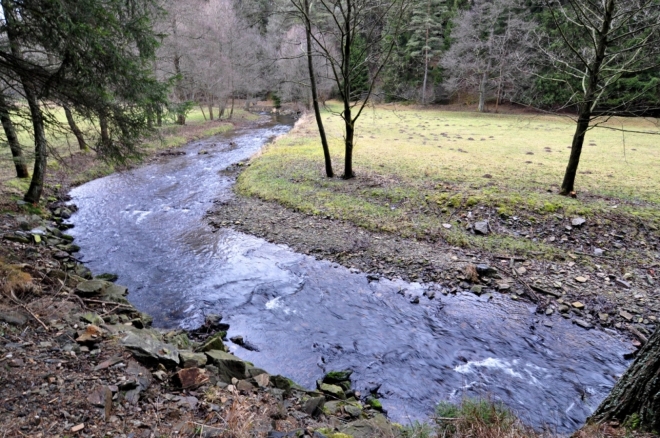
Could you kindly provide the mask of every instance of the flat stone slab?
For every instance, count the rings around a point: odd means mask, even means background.
[[[202,367],[206,364],[208,360],[206,355],[202,353],[196,353],[185,351],[179,352],[181,365],[185,368],[197,368]]]
[[[137,359],[147,362],[157,362],[169,367],[177,366],[180,362],[178,349],[174,346],[155,340],[148,335],[140,336],[130,331],[122,340],[122,345],[129,349]]]
[[[12,311],[2,311],[0,314],[0,321],[5,322],[11,325],[20,326],[24,326],[27,322],[27,316],[21,313]]]
[[[218,378],[225,383],[232,383],[232,378],[242,380],[250,376],[247,375],[248,364],[232,354],[219,350],[213,350],[205,352],[210,362],[218,368]]]
[[[80,295],[87,296],[99,295],[107,288],[112,284],[108,282],[101,280],[90,280],[79,283],[76,287],[76,293]]]

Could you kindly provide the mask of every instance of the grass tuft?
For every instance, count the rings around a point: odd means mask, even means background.
[[[440,402],[436,408],[436,430],[437,436],[446,437],[463,437],[468,436],[494,438],[504,437],[517,438],[524,438],[537,436],[534,432],[526,427],[505,407],[499,403],[478,399],[465,399],[458,406],[447,402]]]

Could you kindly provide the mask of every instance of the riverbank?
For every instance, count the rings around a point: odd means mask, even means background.
[[[55,200],[52,192],[47,206],[40,208],[5,199],[2,224],[0,228],[0,289],[0,432],[5,436],[211,436],[235,437],[262,436],[274,437],[289,436],[344,437],[343,431],[357,437],[400,436],[403,429],[387,422],[377,398],[357,395],[351,388],[350,373],[327,375],[316,392],[302,388],[283,376],[272,375],[229,353],[228,344],[245,345],[238,336],[229,341],[226,336],[229,327],[220,316],[208,315],[202,327],[192,331],[151,329],[151,316],[139,312],[127,299],[128,289],[115,283],[115,274],[92,273],[77,257],[78,248],[66,222],[77,209],[66,197]],[[151,163],[179,155],[170,141],[166,149],[153,147],[143,163]],[[202,137],[227,129],[227,123],[206,127]],[[199,138],[199,126],[177,132],[187,138]],[[67,186],[73,184],[82,173],[68,172]]]
[[[579,200],[561,197],[546,191],[561,159],[542,162],[544,171],[519,172],[516,179],[505,176],[514,172],[517,164],[508,162],[515,153],[525,157],[525,150],[550,148],[532,140],[544,128],[560,141],[567,126],[563,120],[533,116],[474,115],[401,109],[378,108],[364,120],[356,156],[356,178],[348,181],[322,176],[322,160],[313,118],[305,117],[289,134],[268,147],[253,160],[234,169],[241,172],[235,189],[238,195],[209,216],[211,222],[292,246],[296,250],[379,276],[414,281],[440,283],[442,294],[470,291],[481,296],[495,291],[537,303],[539,314],[560,314],[586,330],[596,327],[629,331],[637,347],[653,332],[659,316],[657,272],[660,268],[658,199],[645,189],[633,189],[635,199],[622,189],[619,196],[589,175],[580,179],[586,190]],[[516,130],[518,146],[498,144],[474,147],[472,134],[487,142],[489,131],[503,136],[506,129]],[[335,163],[340,162],[339,122],[326,113]],[[393,126],[406,133],[414,121],[422,131],[400,146],[396,144],[402,133],[392,131]],[[601,161],[591,162],[585,157],[584,168],[606,172]],[[640,172],[647,166],[640,157],[634,162]],[[626,181],[624,185],[647,184],[639,178]],[[636,152],[648,140],[635,138]],[[611,141],[601,135],[598,144]],[[503,157],[496,155],[501,146]]]
[[[128,301],[126,288],[113,283],[114,275],[104,274],[93,277],[91,272],[75,258],[76,248],[63,222],[76,208],[59,201],[40,216],[4,215],[2,225],[0,320],[0,432],[5,436],[133,436],[278,437],[291,436],[342,437],[340,430],[357,437],[400,436],[402,429],[390,424],[380,412],[380,404],[373,397],[364,405],[350,387],[350,373],[329,373],[317,391],[306,390],[283,376],[274,376],[228,353],[226,332],[229,327],[220,316],[208,315],[203,326],[193,331],[150,329],[151,317],[137,311]],[[235,337],[232,342],[241,344],[241,340]]]
[[[236,110],[231,120],[207,120],[200,111],[192,111],[186,125],[181,126],[169,122],[158,128],[153,138],[145,139],[141,152],[141,159],[121,165],[112,164],[98,159],[95,152],[91,150],[82,151],[72,147],[72,141],[67,135],[49,133],[48,139],[51,146],[45,180],[43,202],[51,202],[66,195],[71,188],[89,181],[151,161],[161,155],[168,155],[168,151],[184,145],[192,141],[231,131],[254,122],[260,117],[243,110]],[[15,179],[14,169],[8,149],[0,152],[0,212],[17,210],[15,203],[21,200],[30,183],[30,179]],[[20,139],[28,145],[30,139],[28,133],[21,131]],[[29,158],[32,154],[26,149],[25,154]],[[28,160],[28,167],[31,171],[32,162]],[[95,135],[92,130],[91,137]]]
[[[225,351],[230,342],[245,346],[240,338],[225,339],[227,327],[221,316],[207,315],[204,325],[193,331],[151,329],[151,317],[137,311],[129,302],[126,288],[112,282],[113,274],[103,274],[93,277],[91,272],[75,260],[75,248],[59,218],[68,216],[67,206],[51,205],[52,215],[21,217],[5,215],[2,224],[3,243],[0,258],[0,431],[6,437],[60,437],[73,436],[96,437],[212,437],[239,438],[256,437],[365,438],[488,437],[531,438],[555,436],[547,433],[539,434],[524,426],[505,407],[489,401],[477,402],[469,400],[458,406],[446,403],[440,405],[435,422],[402,426],[390,423],[381,413],[377,399],[351,390],[350,372],[330,372],[318,383],[319,390],[306,390],[285,377],[271,374]],[[609,426],[578,431],[581,438],[631,436],[625,429]],[[6,236],[29,237],[27,242]]]

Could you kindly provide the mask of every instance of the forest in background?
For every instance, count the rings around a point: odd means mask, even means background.
[[[468,105],[489,104],[489,110],[496,111],[499,103],[510,102],[548,110],[574,110],[577,103],[573,94],[581,85],[579,79],[559,70],[549,57],[549,49],[560,49],[563,44],[551,11],[551,4],[532,0],[504,0],[482,1],[458,0],[411,0],[400,18],[406,25],[395,35],[388,35],[383,44],[395,37],[394,49],[380,77],[373,97],[376,102],[406,101],[427,104],[459,103]],[[290,0],[239,2],[231,0],[186,0],[166,5],[169,19],[161,30],[167,34],[158,53],[157,72],[161,80],[176,77],[172,101],[215,104],[222,110],[231,107],[231,99],[263,100],[272,97],[278,102],[311,102],[309,76],[306,67],[304,26],[296,9]],[[660,105],[660,69],[653,68],[620,77],[616,87],[598,106],[603,111],[617,109],[619,113],[655,115]],[[323,100],[339,97],[325,56],[318,54],[315,58],[319,92]],[[368,61],[372,54],[365,50],[365,59],[353,59],[353,65],[364,64],[355,69],[354,89],[365,92],[374,72]],[[382,50],[382,46],[371,46],[359,32],[354,44],[358,48],[367,46],[373,52]],[[385,19],[378,27],[383,32],[388,32],[388,23]],[[314,32],[323,33],[321,16]],[[634,103],[624,108],[619,106],[624,101]]]
[[[314,111],[325,159],[325,182],[344,189],[350,186],[335,178],[319,107],[341,118],[344,159],[343,180],[357,177],[352,160],[357,120],[369,103],[403,102],[423,105],[453,103],[495,112],[505,103],[573,117],[575,128],[568,165],[558,194],[577,197],[574,185],[586,132],[596,126],[624,136],[628,129],[602,123],[614,116],[647,116],[657,126],[660,92],[660,0],[262,0],[249,2],[234,0],[0,0],[0,120],[17,178],[30,182],[20,206],[37,207],[42,201],[49,157],[56,156],[51,136],[72,134],[80,150],[106,161],[123,163],[142,157],[146,140],[154,140],[167,120],[184,126],[193,110],[206,111],[202,117],[232,119],[239,101],[248,110],[258,101],[271,100],[276,108],[285,103],[298,103]],[[660,367],[660,332],[656,331],[639,353],[638,358],[592,418],[601,422],[634,420],[635,425],[652,430],[660,430],[657,371]],[[644,127],[634,133],[658,135]],[[398,155],[394,168],[400,168],[403,160]],[[502,149],[491,154],[503,160]],[[468,160],[457,160],[464,168]],[[273,187],[272,177],[264,184]]]
[[[585,133],[594,126],[594,119],[603,116],[656,116],[660,105],[660,31],[660,5],[657,0],[414,0],[263,0],[247,2],[232,0],[143,0],[94,2],[2,0],[3,19],[0,28],[0,116],[18,178],[32,178],[24,199],[31,204],[40,201],[52,133],[73,133],[81,150],[93,149],[103,160],[123,162],[140,156],[140,144],[155,133],[166,117],[183,126],[192,108],[199,107],[209,118],[232,117],[238,99],[249,109],[256,101],[270,99],[276,108],[289,101],[314,108],[324,150],[327,176],[334,176],[318,108],[331,98],[344,102],[339,114],[345,122],[344,178],[353,178],[352,157],[356,122],[368,103],[401,101],[428,104],[454,103],[477,106],[479,111],[497,111],[502,102],[575,116],[576,128],[571,155],[560,193],[572,196]],[[34,152],[24,146],[26,134],[34,139]],[[27,163],[35,162],[31,176]]]

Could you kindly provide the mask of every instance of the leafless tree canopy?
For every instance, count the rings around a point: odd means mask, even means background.
[[[549,63],[558,72],[564,75],[557,79],[572,89],[572,96],[566,105],[584,105],[594,112],[607,96],[615,83],[623,77],[632,77],[641,73],[656,69],[660,66],[660,3],[656,0],[604,0],[600,1],[586,0],[545,0],[557,31],[539,35],[538,49],[544,56],[540,59]],[[627,112],[637,96],[632,95],[607,111],[612,114]]]
[[[484,111],[486,100],[494,97],[498,103],[503,97],[511,97],[517,93],[529,79],[529,61],[534,49],[532,32],[536,26],[528,17],[525,0],[477,0],[472,8],[461,12],[454,21],[455,25],[451,33],[452,44],[441,60],[441,65],[447,73],[446,86],[450,92],[472,94],[477,91],[479,102],[479,111]]]

